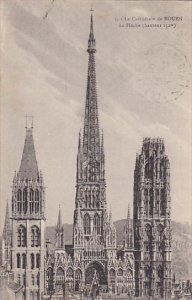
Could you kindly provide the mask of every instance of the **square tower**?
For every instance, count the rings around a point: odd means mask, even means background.
[[[14,275],[14,281],[23,286],[24,294],[24,299],[28,300],[33,299],[40,300],[44,290],[44,245],[45,217],[44,215],[45,205],[44,186],[42,174],[38,169],[33,138],[33,127],[30,128],[26,128],[26,134],[22,158],[19,171],[14,177],[12,189],[12,206],[11,229],[12,234],[11,239],[11,269]]]
[[[155,139],[145,138],[143,142],[142,150],[140,155],[137,154],[134,177],[134,237],[135,259],[135,295],[138,297],[146,296],[166,298],[167,299],[171,297],[171,223],[170,214],[171,210],[170,201],[170,167],[169,160],[165,152],[164,141],[159,138]]]

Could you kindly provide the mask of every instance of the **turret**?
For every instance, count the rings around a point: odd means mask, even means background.
[[[130,208],[128,204],[128,211],[127,216],[126,223],[124,227],[124,228],[123,245],[124,249],[129,250],[127,249],[132,250],[133,248],[133,231],[132,222],[130,218]]]
[[[61,211],[60,205],[59,207],[58,220],[56,230],[56,248],[63,249],[64,247],[64,228],[62,224]]]

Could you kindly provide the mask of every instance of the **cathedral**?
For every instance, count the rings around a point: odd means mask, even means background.
[[[59,211],[58,222],[56,232],[56,248],[53,255],[49,255],[46,265],[48,291],[59,291],[62,287],[65,281],[69,288],[75,291],[79,291],[90,288],[95,274],[100,286],[101,292],[122,293],[133,293],[134,287],[134,267],[132,233],[128,227],[123,250],[117,253],[116,236],[116,231],[112,219],[112,214],[107,212],[105,166],[104,142],[103,133],[100,133],[98,114],[95,61],[96,46],[93,28],[93,20],[91,15],[91,22],[87,53],[88,51],[88,73],[83,135],[79,134],[77,161],[76,188],[76,192],[73,228],[73,236],[72,245],[66,248],[64,244],[64,231],[61,222],[61,216]],[[127,227],[132,224],[128,222]]]
[[[75,206],[73,220],[73,233],[71,245],[65,245],[65,236],[60,207],[55,234],[55,244],[51,250],[45,239],[45,191],[42,172],[38,168],[33,137],[33,125],[30,127],[26,126],[26,134],[21,162],[19,170],[14,176],[12,188],[12,196],[11,219],[9,215],[9,210],[7,205],[2,242],[3,265],[13,276],[12,280],[18,287],[22,287],[22,299],[30,300],[51,299],[63,299],[67,292],[92,298],[96,295],[128,295],[130,299],[134,297],[156,297],[169,299],[171,295],[171,257],[170,198],[170,171],[169,160],[165,153],[164,143],[162,139],[144,138],[141,154],[137,155],[134,176],[134,186],[133,217],[132,219],[129,207],[121,246],[116,244],[116,231],[112,218],[112,213],[107,211],[104,140],[103,131],[100,131],[99,124],[95,61],[96,45],[93,28],[93,18],[91,14],[91,20],[88,44],[88,71],[83,134],[79,133],[77,156],[76,189]]]

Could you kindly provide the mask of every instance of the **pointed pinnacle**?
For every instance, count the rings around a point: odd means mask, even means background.
[[[93,17],[91,12],[91,18],[90,27],[90,31],[88,43],[88,50],[87,50],[90,54],[92,51],[92,53],[96,52],[95,45],[95,41],[93,29]]]

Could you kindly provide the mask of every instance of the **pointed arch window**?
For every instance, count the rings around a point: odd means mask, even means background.
[[[159,189],[156,189],[156,204],[155,202],[156,209],[156,213],[159,214]]]
[[[39,190],[36,189],[35,192],[35,213],[38,213],[40,208],[40,195]]]
[[[38,252],[36,255],[36,268],[40,268],[40,254]]]
[[[150,278],[150,271],[151,271],[149,266],[146,266],[145,271],[145,277],[146,279]]]
[[[161,193],[160,206],[161,215],[165,215],[166,211],[166,198],[165,189],[161,189]]]
[[[32,285],[34,286],[35,285],[35,281],[34,274],[32,274]]]
[[[56,284],[60,284],[63,283],[65,278],[64,274],[64,270],[60,267],[59,267],[56,272]],[[51,278],[53,275],[51,272]],[[50,271],[52,272],[52,270]]]
[[[145,189],[144,194],[144,202],[145,200],[144,204],[145,210],[146,215],[148,215],[149,206],[148,199],[148,189]]]
[[[26,267],[26,255],[24,252],[22,255],[22,268],[25,269]]]
[[[79,291],[81,287],[82,277],[82,273],[80,269],[77,269],[76,273],[75,274],[75,291]]]
[[[152,187],[149,191],[149,214],[152,215],[153,211],[153,191]]]
[[[84,233],[86,234],[90,234],[91,233],[90,222],[90,216],[87,214],[85,214],[84,219]]]
[[[70,267],[67,271],[67,275],[66,273],[67,278],[72,279],[73,277],[73,271]]]
[[[27,243],[26,234],[26,228],[22,225],[20,225],[18,229],[17,235],[18,239],[18,247],[26,247],[26,241]]]
[[[114,269],[110,269],[109,276],[110,274],[110,282],[113,283],[114,283],[116,278],[116,274]]]
[[[37,285],[38,287],[40,282],[39,277],[39,273],[38,272],[36,279]]]
[[[23,213],[26,214],[27,210],[27,187],[25,187],[23,191]]]
[[[37,226],[33,226],[31,229],[31,247],[36,247],[40,246],[40,230]]]
[[[150,250],[151,235],[152,233],[151,226],[148,224],[147,223],[145,230],[145,239],[144,243],[145,251],[149,252]],[[148,255],[147,253],[146,255]]]
[[[34,269],[35,267],[35,260],[34,253],[32,253],[31,256],[31,269]]]
[[[30,213],[33,213],[34,211],[34,193],[33,189],[30,189]]]
[[[94,217],[94,229],[96,234],[100,234],[101,232],[101,223],[100,216],[96,213]]]
[[[22,194],[20,188],[17,192],[17,210],[20,214],[22,210]]]
[[[20,253],[17,253],[17,268],[20,268],[21,266],[21,260]]]

